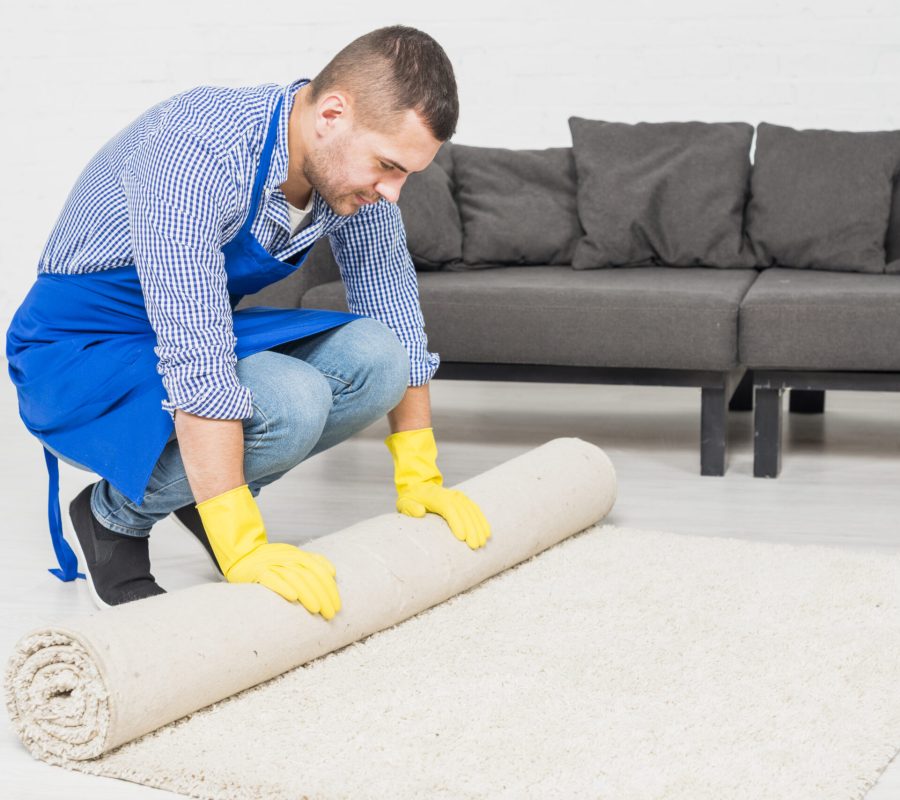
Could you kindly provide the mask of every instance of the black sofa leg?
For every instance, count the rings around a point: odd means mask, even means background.
[[[754,430],[754,477],[777,477],[781,468],[782,395],[783,389],[756,388]]]
[[[789,410],[791,413],[812,414],[820,414],[824,412],[825,396],[825,390],[805,390],[791,389],[789,399]]]
[[[701,476],[723,476],[725,469],[726,431],[726,400],[724,387],[706,387],[701,389]]]
[[[735,390],[729,402],[729,411],[751,411],[753,408],[753,371],[747,370]]]

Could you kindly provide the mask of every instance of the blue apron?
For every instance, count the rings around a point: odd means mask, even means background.
[[[156,337],[148,318],[136,267],[131,265],[78,274],[41,273],[11,321],[7,334],[8,370],[17,389],[20,417],[30,432],[61,454],[99,474],[137,505],[142,505],[148,480],[174,428],[173,419],[160,405],[168,397],[157,369]],[[256,175],[248,217],[236,237],[222,247],[232,311],[244,295],[254,293],[294,272],[309,251],[304,251],[296,265],[273,258],[251,233],[275,144],[282,97],[272,117]],[[232,313],[237,359],[344,324],[362,315],[327,310],[254,307]],[[48,514],[52,543],[60,568],[48,570],[63,582],[86,577],[77,571],[77,557],[63,537],[59,504],[58,459],[45,447],[44,452],[49,478]]]

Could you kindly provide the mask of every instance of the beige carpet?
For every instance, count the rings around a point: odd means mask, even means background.
[[[217,704],[97,759],[69,764],[72,768],[166,788],[200,798],[547,797],[792,800],[864,797],[900,746],[900,557],[596,526],[416,617]]]
[[[633,530],[599,525],[615,501],[615,474],[603,451],[579,439],[557,439],[458,485],[482,506],[495,531],[487,548],[472,554],[434,514],[418,520],[390,513],[308,543],[335,563],[345,608],[330,624],[256,586],[208,584],[45,627],[22,637],[6,668],[6,707],[22,741],[35,757],[67,768],[139,782],[202,798],[608,798],[618,800],[862,798],[900,747],[900,556]]]

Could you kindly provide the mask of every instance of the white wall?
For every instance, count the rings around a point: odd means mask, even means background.
[[[456,67],[462,114],[455,142],[520,148],[569,145],[568,115],[627,122],[681,120],[769,122],[800,127],[864,130],[900,128],[900,3],[895,0],[755,0],[735,3],[724,0],[546,0],[540,3],[508,0],[442,3],[429,9],[424,0],[291,3],[277,0],[3,0],[0,8],[0,155],[2,171],[0,258],[0,319],[2,331],[34,279],[37,259],[74,180],[93,153],[111,136],[149,106],[177,92],[202,84],[239,86],[312,77],[339,48],[363,32],[399,22],[423,28],[443,44]]]

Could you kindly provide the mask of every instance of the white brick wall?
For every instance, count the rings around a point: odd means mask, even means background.
[[[442,43],[455,64],[462,108],[455,142],[520,148],[569,145],[568,115],[629,122],[683,120],[770,122],[795,126],[855,130],[900,129],[900,4],[895,0],[756,0],[736,3],[725,0],[547,0],[537,3],[514,0],[449,2],[429,9],[423,1],[302,3],[273,0],[4,0],[0,10],[0,93],[3,191],[0,197],[2,285],[0,289],[0,319],[4,328],[33,281],[37,257],[73,183],[88,159],[107,139],[147,107],[175,93],[199,84],[244,85],[315,75],[333,53],[356,36],[381,25],[400,23],[422,27]]]

